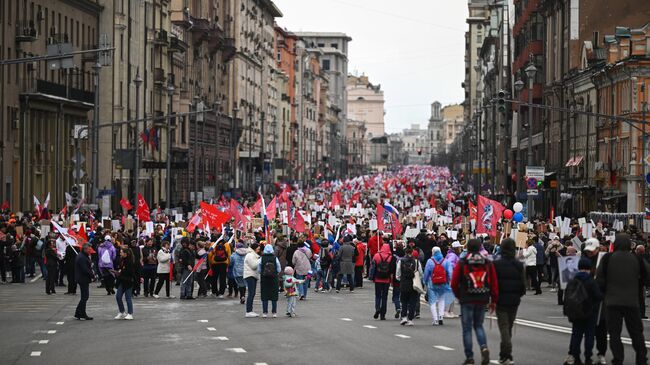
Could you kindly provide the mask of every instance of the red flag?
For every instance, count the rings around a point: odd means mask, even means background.
[[[67,215],[67,205],[64,205],[63,209],[59,212],[59,216],[64,217]]]
[[[297,208],[294,211],[292,216],[289,216],[289,227],[300,233],[304,233],[305,231],[305,223],[304,218]]]
[[[334,192],[332,196],[331,205],[332,207],[337,206],[341,206],[341,196],[340,192],[336,191],[338,192]]]
[[[453,202],[454,198],[452,195],[450,190],[448,190],[447,193],[447,201],[449,202]]]
[[[430,206],[435,209],[436,207],[436,199],[435,195],[431,195],[431,197],[429,201]]]
[[[202,214],[202,221],[209,223],[211,227],[220,229],[230,218],[228,214],[220,211],[213,205],[204,202],[200,202],[200,206]]]
[[[149,207],[147,203],[141,194],[139,192],[137,200],[137,205],[136,214],[139,221],[143,221],[145,222],[150,221],[150,212]]]
[[[125,198],[123,198],[120,200],[120,204],[126,212],[130,210],[134,208],[133,207],[129,200]]]
[[[359,192],[357,192],[353,194],[351,199],[352,203],[356,203],[360,201],[361,193]]]
[[[197,213],[198,214],[194,214],[190,220],[187,227],[186,226],[186,231],[192,233],[201,222],[201,216]]]
[[[378,230],[383,231],[385,231],[384,216],[384,212],[385,210],[382,204],[377,204],[377,224]]]
[[[8,200],[6,200],[2,203],[2,207],[1,205],[0,210],[10,210],[10,204]]]
[[[475,205],[470,201],[469,204],[469,219],[477,221],[478,220],[477,216],[477,206]]]
[[[87,243],[88,241],[88,237],[85,229],[85,225],[81,224],[81,228],[80,226],[77,236],[82,240],[82,243]]]
[[[479,194],[477,202],[477,217],[476,232],[477,234],[486,233],[494,237],[497,235],[497,222],[501,217],[505,208],[504,206],[497,202],[480,195]]]
[[[274,220],[276,217],[276,209],[277,211],[276,204],[276,197],[274,197],[271,201],[266,208],[267,219],[270,220]]]
[[[245,223],[245,219],[242,214],[242,210],[240,210],[241,205],[236,201],[232,199],[230,201],[230,206],[228,210],[228,213],[234,218],[236,226],[240,229],[242,229],[243,228]]]
[[[262,200],[260,196],[256,202],[250,209],[251,212],[255,214],[260,214],[262,207]]]
[[[396,239],[396,237],[401,235],[403,231],[403,227],[399,221],[399,220],[395,213],[391,213],[391,227],[393,235]]]

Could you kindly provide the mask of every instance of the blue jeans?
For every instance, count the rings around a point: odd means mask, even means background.
[[[191,271],[186,268],[182,268],[181,286],[181,290],[180,295],[181,299],[192,297],[193,293],[193,286],[194,280],[193,275],[194,275]]]
[[[375,311],[379,313],[383,319],[386,315],[387,309],[387,304],[388,290],[391,283],[375,283]]]
[[[325,272],[322,270],[318,270],[317,274],[316,285],[315,283],[315,287],[317,290],[322,283],[322,289],[325,290],[329,290],[329,284],[326,279],[326,270]]]
[[[473,358],[472,328],[476,333],[477,341],[480,348],[487,347],[487,342],[486,335],[483,326],[485,315],[485,305],[471,304],[461,304],[461,316],[462,328],[463,342],[465,355],[467,359]]]
[[[392,296],[392,302],[394,303],[395,309],[398,312],[402,311],[401,310],[400,290],[399,287],[393,287]]]
[[[262,300],[262,310],[264,314],[267,314],[268,312],[268,305],[269,301],[267,300]],[[271,301],[272,307],[272,313],[275,314],[277,313],[277,301]]]
[[[299,280],[305,279],[305,281],[305,282],[301,284],[297,284],[297,288],[298,290],[299,296],[306,298],[308,289],[308,286],[309,280],[306,280],[306,276],[305,275],[301,275],[295,274],[295,278]]]
[[[124,313],[124,305],[122,299],[123,296],[125,296],[127,305],[128,314],[133,314],[133,310],[132,295],[133,287],[125,288],[120,284],[117,289],[116,294],[116,300],[118,305],[118,309],[120,313]]]
[[[585,359],[591,359],[594,344],[597,319],[597,313],[590,319],[581,321],[574,321],[572,324],[572,330],[569,349],[569,354],[574,356],[575,359],[580,359],[580,345],[584,336],[584,351]]]
[[[246,313],[249,313],[253,311],[253,303],[256,292],[256,288],[257,280],[255,277],[246,277],[245,280],[247,287],[248,291],[248,295],[246,298]]]

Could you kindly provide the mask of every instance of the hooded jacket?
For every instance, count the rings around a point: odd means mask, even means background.
[[[391,253],[390,246],[387,244],[381,246],[379,252],[374,255],[372,265],[371,272],[375,273],[377,265],[382,261],[386,261],[390,263],[391,267],[393,266],[393,256]],[[391,279],[390,275],[387,279],[378,278],[375,274],[373,279],[375,283],[390,283]]]
[[[522,263],[515,258],[514,242],[512,246],[502,245],[501,258],[493,262],[499,287],[499,297],[497,302],[497,306],[511,308],[520,306],[521,298],[525,293],[526,289],[525,280],[525,271]]]
[[[449,288],[449,284],[453,273],[453,268],[451,264],[447,259],[443,257],[441,251],[436,250],[431,258],[427,262],[424,271],[423,279],[426,286],[444,286],[445,288]],[[443,284],[433,285],[431,278],[433,274],[433,271],[436,265],[442,265],[445,270],[447,277],[447,283]]]
[[[311,266],[310,259],[312,255],[311,251],[307,247],[302,247],[295,251],[293,255],[292,261],[296,275],[303,275],[301,276],[307,275],[310,270],[311,270]]]
[[[165,251],[162,248],[158,251],[157,255],[157,259],[158,263],[157,268],[157,273],[169,273],[170,271],[170,264],[171,254],[169,251]]]
[[[606,254],[602,259],[597,271],[597,282],[601,290],[605,295],[605,306],[618,306],[639,308],[639,297],[640,286],[644,281],[646,283],[649,270],[645,263],[630,252],[631,248],[631,241],[629,236],[625,234],[620,234],[616,236],[614,243],[614,252]]]
[[[250,248],[248,248],[247,253],[244,259],[244,263],[243,278],[252,277],[259,280],[259,275],[257,271],[259,264],[260,260],[260,256]]]
[[[106,241],[98,248],[98,266],[101,270],[102,268],[107,269],[114,269],[114,263],[116,256],[116,249],[111,241]],[[105,263],[103,262],[104,252],[109,251],[110,260],[110,264]]]
[[[232,268],[232,277],[244,277],[244,264],[245,258],[248,252],[248,248],[243,247],[235,249],[235,253],[231,254],[230,260]]]

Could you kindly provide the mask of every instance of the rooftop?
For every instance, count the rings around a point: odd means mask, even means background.
[[[344,33],[338,32],[296,32],[296,35],[303,38],[331,38],[344,39],[351,42],[352,38],[351,37]]]

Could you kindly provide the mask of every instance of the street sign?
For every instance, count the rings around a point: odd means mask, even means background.
[[[527,192],[528,195],[531,196],[537,196],[539,195],[539,191],[536,189],[528,189]]]
[[[74,169],[72,171],[72,175],[74,179],[82,179],[84,177],[85,173],[83,170],[79,169],[80,170]],[[79,176],[77,176],[77,171],[79,171]]]
[[[545,167],[541,166],[526,166],[526,175],[524,175],[528,178],[533,178],[537,180],[538,181],[544,181],[545,177]]]
[[[74,164],[83,164],[85,161],[85,157],[83,155],[79,155],[79,161],[76,161],[76,157],[72,157],[71,160]]]
[[[114,189],[101,189],[98,191],[98,195],[101,196],[108,195],[113,196],[116,194],[116,190]]]
[[[647,184],[650,184],[650,173],[647,173],[645,177]]]
[[[530,176],[527,180],[527,185],[528,189],[536,189],[538,180],[535,178],[531,178]]]
[[[650,155],[649,155],[647,156],[646,156],[644,160],[646,164],[649,164],[650,166]]]

